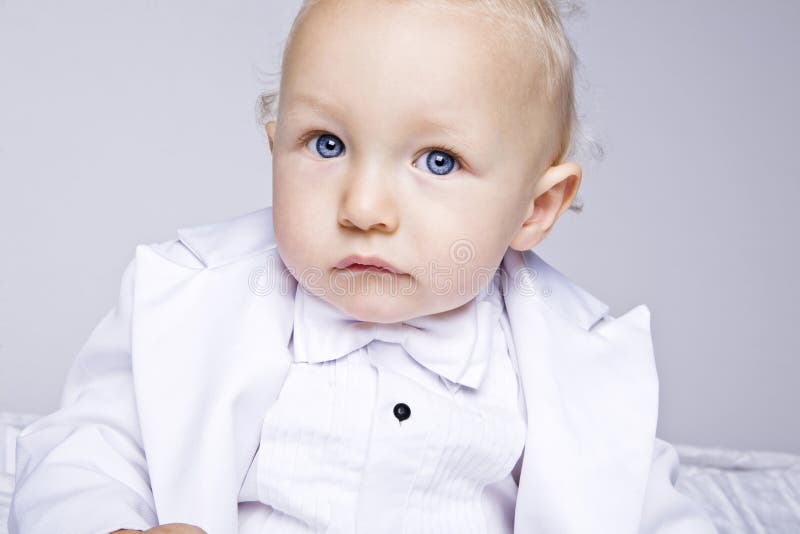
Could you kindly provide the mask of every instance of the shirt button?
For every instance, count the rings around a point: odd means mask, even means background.
[[[399,403],[394,406],[393,412],[395,417],[401,422],[409,418],[411,413],[408,405],[404,403]]]

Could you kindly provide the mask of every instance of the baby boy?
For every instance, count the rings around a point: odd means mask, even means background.
[[[180,240],[137,249],[136,261],[125,272],[119,307],[94,331],[69,379],[62,409],[27,428],[19,437],[17,490],[9,524],[12,534],[131,532],[167,533],[482,532],[702,534],[716,532],[703,512],[674,489],[678,458],[671,446],[656,438],[657,388],[646,306],[620,316],[531,253],[575,200],[582,168],[571,160],[577,130],[573,81],[575,56],[563,30],[557,7],[549,0],[321,0],[304,2],[285,46],[279,93],[264,95],[265,124],[273,159],[273,207],[218,224],[181,230]],[[279,271],[291,273],[290,291],[282,295],[241,289],[254,260],[279,259]]]

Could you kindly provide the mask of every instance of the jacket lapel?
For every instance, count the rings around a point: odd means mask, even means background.
[[[274,275],[286,272],[275,247],[227,263],[217,264],[223,258],[203,255],[205,240],[192,240],[193,251],[204,261],[204,269],[195,269],[176,264],[147,247],[137,247],[135,313],[132,329],[132,362],[141,427],[157,514],[161,523],[183,522],[198,525],[210,533],[237,533],[238,493],[258,446],[263,416],[279,391],[289,364],[288,344],[294,294],[293,278],[269,286],[281,278]]]
[[[658,387],[650,333],[648,307],[641,305],[610,321],[596,322],[608,314],[608,307],[552,268],[531,251],[520,252],[508,249],[501,270],[504,294],[528,416],[528,428],[515,517],[515,532],[557,534],[598,533],[633,534],[637,532],[649,470],[658,409]]]

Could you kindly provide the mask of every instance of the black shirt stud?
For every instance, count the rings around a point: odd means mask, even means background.
[[[394,406],[393,412],[395,417],[401,422],[409,418],[411,413],[410,409],[408,405],[404,403],[399,403]]]

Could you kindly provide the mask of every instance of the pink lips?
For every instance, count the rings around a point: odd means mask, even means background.
[[[347,269],[354,272],[358,272],[370,270],[381,271],[387,271],[392,273],[399,274],[400,270],[395,267],[390,263],[376,256],[367,256],[351,255],[342,259],[336,264],[336,268],[343,269]]]

